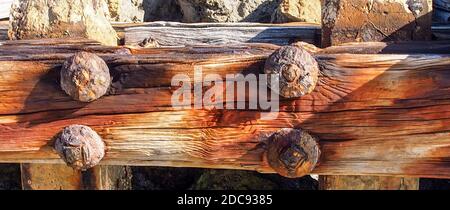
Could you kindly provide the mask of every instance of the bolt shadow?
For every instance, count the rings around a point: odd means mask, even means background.
[[[258,112],[223,110],[218,126],[235,126],[244,129],[253,129],[256,135],[261,130],[272,132],[282,128],[291,127],[305,129],[319,138],[322,149],[321,164],[338,172],[338,167],[352,167],[370,162],[375,163],[385,161],[390,164],[399,164],[406,163],[402,169],[406,173],[433,176],[429,169],[434,167],[444,175],[450,171],[450,159],[448,155],[450,144],[444,145],[441,138],[449,138],[450,125],[449,120],[450,112],[446,109],[450,95],[450,71],[446,71],[430,56],[424,67],[413,68],[409,64],[417,60],[423,59],[422,55],[410,55],[375,76],[369,73],[358,78],[369,78],[357,87],[344,84],[352,78],[351,72],[340,71],[340,69],[329,69],[322,73],[319,83],[314,92],[299,99],[281,99],[280,104],[281,111],[278,119],[271,121],[259,120],[261,116]],[[263,154],[267,148],[267,138],[255,135],[254,141],[261,141],[238,159],[247,160],[254,158],[256,154]],[[337,63],[336,58],[331,55],[317,58],[322,64],[331,66]],[[219,154],[220,148],[210,148],[212,156]],[[416,151],[422,151],[415,155],[424,157],[418,159],[412,154]],[[424,167],[413,167],[416,162],[425,165]],[[374,174],[384,169],[373,169]],[[349,70],[360,71],[363,69],[355,68]],[[383,140],[378,136],[383,133]],[[408,65],[409,70],[403,68]],[[360,59],[361,63],[367,61]],[[442,109],[432,108],[438,106]]]
[[[74,119],[86,115],[92,114],[101,103],[101,99],[91,102],[82,102],[74,100],[61,89],[60,82],[60,71],[64,60],[56,60],[50,62],[48,71],[37,79],[35,75],[31,76],[31,78],[24,81],[24,92],[26,92],[27,86],[33,86],[23,102],[21,110],[17,112],[18,119],[18,123],[25,128],[29,128],[46,123],[52,123],[58,121],[63,121],[67,119]],[[115,64],[108,64],[110,71],[112,81],[116,81],[119,76],[115,70]],[[118,56],[120,56],[120,49],[119,52],[108,52],[104,55],[100,56],[106,61],[114,58],[109,56],[108,53],[114,53]],[[114,94],[113,85],[111,85],[105,96]],[[35,78],[38,81],[34,84],[31,84]],[[77,51],[91,51],[82,49]]]
[[[321,161],[322,165],[337,171],[343,167],[351,167],[355,168],[354,174],[358,174],[356,168],[360,165],[375,174],[385,173],[389,175],[382,167],[395,167],[399,165],[401,173],[426,175],[431,176],[443,176],[450,171],[450,158],[448,154],[450,144],[442,144],[442,139],[450,136],[447,132],[450,128],[449,118],[450,114],[446,109],[446,103],[450,98],[450,72],[442,68],[436,59],[450,59],[450,51],[447,46],[443,48],[431,48],[424,50],[398,49],[396,45],[389,45],[375,53],[382,54],[403,54],[404,57],[391,58],[399,61],[395,64],[384,69],[380,62],[381,71],[357,72],[364,70],[363,65],[359,66],[357,60],[352,64],[357,66],[346,66],[345,62],[339,62],[335,55],[316,56],[322,70],[318,85],[312,94],[296,99],[281,99],[280,104],[281,113],[278,119],[266,122],[260,121],[259,125],[271,125],[264,130],[275,130],[285,127],[293,127],[305,129],[309,131],[320,139],[323,150]],[[224,115],[233,116],[226,119],[220,119],[225,126],[233,122],[238,126],[250,125],[260,118],[261,114],[228,110],[224,110]],[[253,158],[257,154],[265,154],[267,137],[239,159]],[[404,36],[402,30],[408,30],[416,26],[416,22],[404,26],[400,30],[382,40],[398,40]],[[354,81],[357,86],[351,85],[353,71],[357,74],[363,74],[364,81]],[[365,166],[369,161],[375,164],[383,161],[393,165],[380,166],[370,169]],[[360,64],[375,62],[366,60],[361,56]],[[430,54],[447,54],[442,58]],[[431,14],[426,14],[421,18],[428,19]],[[379,139],[378,134],[383,134],[385,139]],[[347,59],[358,59],[358,55],[353,58],[347,56]],[[411,62],[417,62],[417,66],[411,66]],[[441,105],[441,109],[431,108]],[[429,168],[436,168],[432,173]],[[410,37],[415,40],[421,37]],[[342,68],[348,68],[346,73]],[[405,148],[399,145],[409,145]],[[423,158],[415,158],[419,155]]]
[[[33,86],[25,100],[24,100],[22,109],[17,114],[17,121],[15,126],[19,127],[21,131],[16,132],[23,132],[23,138],[33,138],[27,132],[27,130],[40,130],[39,126],[46,124],[54,124],[42,129],[45,134],[45,130],[53,127],[56,131],[51,136],[45,144],[40,147],[39,151],[46,152],[52,149],[55,138],[63,127],[67,126],[71,123],[63,121],[66,119],[70,119],[75,117],[78,110],[80,110],[88,104],[75,101],[65,94],[63,90],[60,88],[59,75],[61,64],[54,64],[46,74],[39,78],[37,82]]]
[[[37,125],[45,123],[51,123],[57,121],[75,117],[74,113],[88,105],[88,103],[83,103],[74,100],[63,91],[60,86],[60,80],[59,73],[60,75],[61,64],[55,64],[46,74],[41,77],[33,87],[23,103],[23,107],[18,114],[18,120],[21,125],[27,128],[30,128]]]
[[[320,26],[310,25],[303,26],[287,26],[277,27],[269,27],[248,40],[247,42],[252,43],[268,43],[277,45],[282,46],[291,44],[300,41],[312,44],[318,43],[321,38],[320,31]],[[279,33],[281,29],[282,33]]]

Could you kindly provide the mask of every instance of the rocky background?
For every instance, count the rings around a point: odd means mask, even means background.
[[[111,20],[121,22],[161,21],[196,22],[243,22],[272,22],[276,23],[298,21],[320,23],[321,12],[320,10],[321,0],[125,0],[107,0],[111,13]]]
[[[110,23],[112,22],[170,21],[185,22],[189,23],[196,22],[249,22],[280,23],[296,21],[316,23],[320,23],[321,15],[321,0],[102,0],[98,1],[86,0],[11,0],[10,18],[8,36],[11,40],[24,39],[55,38],[68,37],[83,37],[92,39],[111,46],[117,45],[117,35]]]

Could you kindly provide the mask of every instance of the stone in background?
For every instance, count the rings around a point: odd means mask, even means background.
[[[183,17],[183,15],[179,6],[177,0],[144,0],[143,5],[143,6],[145,13],[144,19],[146,22],[153,21],[172,21],[181,22]]]
[[[107,0],[108,5],[110,13],[110,19],[111,21],[122,22],[143,22],[144,20],[144,16],[145,10],[144,12],[143,1],[145,0]]]
[[[83,37],[92,39],[111,46],[117,45],[117,34],[109,22],[109,13],[108,6],[105,1],[79,0],[35,0],[31,1],[25,0],[15,0],[12,5],[11,10],[9,31],[8,32],[9,38],[13,40],[20,39],[55,38],[68,37]]]
[[[321,7],[320,0],[144,0],[143,5],[145,12],[145,21],[156,21],[160,20],[186,22],[190,23],[195,22],[263,22],[267,23],[272,22],[278,23],[298,21],[305,22],[320,23],[321,19]],[[132,1],[130,0],[121,0],[124,1]]]
[[[304,22],[320,23],[320,0],[208,0],[111,0],[106,0],[110,13],[110,20],[116,22],[132,22],[155,21],[160,21],[195,22],[192,20],[198,20],[202,19],[209,22],[223,21],[232,22],[242,21],[259,22],[273,22],[277,23],[297,21]],[[9,11],[12,0],[0,0],[0,19],[9,17]],[[438,0],[442,2],[448,0]],[[182,15],[184,11],[187,15]]]
[[[433,20],[440,23],[450,23],[450,0],[434,0],[433,3],[433,7],[434,12],[433,16]]]
[[[186,190],[190,188],[203,173],[204,169],[188,168],[181,168],[159,167],[131,167],[133,175],[132,176],[132,189],[135,190]]]
[[[321,24],[321,0],[282,0],[278,7],[273,14],[271,22],[275,23],[294,22],[305,22],[316,23]]]
[[[262,174],[254,171],[236,170],[223,170],[209,169],[204,172],[190,189],[197,190],[318,190],[318,182],[309,176],[307,176],[300,178],[286,178],[276,174]]]
[[[282,177],[276,174],[262,174],[254,171],[232,170],[205,169],[187,168],[153,167],[132,167],[133,175],[133,189],[136,190],[314,190],[318,188],[318,182],[309,176],[292,179]]]
[[[270,22],[272,13],[279,4],[279,0],[244,0],[240,1],[228,0],[177,0],[183,14],[183,22],[239,22],[243,21],[248,22]]]
[[[322,19],[322,43],[323,47],[341,44],[347,42],[384,41],[431,40],[431,32],[432,0],[379,0],[375,1],[369,0],[324,0],[324,5]]]

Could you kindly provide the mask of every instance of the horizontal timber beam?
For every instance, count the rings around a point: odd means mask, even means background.
[[[440,25],[436,25],[432,26],[433,35],[435,36],[437,40],[450,40],[450,24],[444,24]]]
[[[101,136],[106,145],[106,154],[100,164],[111,165],[136,165],[244,169],[270,173],[274,172],[265,159],[268,136],[283,128],[303,128],[320,139],[321,155],[320,163],[312,173],[334,175],[378,175],[436,177],[450,178],[450,55],[418,52],[391,54],[325,53],[330,49],[319,50],[313,55],[320,67],[319,81],[313,92],[299,98],[280,98],[280,111],[278,118],[270,120],[259,119],[263,110],[219,110],[193,109],[175,110],[171,105],[171,97],[176,88],[170,85],[171,77],[181,72],[192,76],[195,64],[203,67],[203,74],[218,74],[225,78],[225,74],[238,73],[248,74],[262,72],[266,58],[278,47],[266,44],[245,44],[225,46],[145,49],[105,48],[91,44],[80,44],[71,46],[38,44],[27,46],[9,42],[0,47],[0,162],[41,163],[63,163],[52,147],[54,136],[64,127],[74,124],[83,124],[91,127]],[[97,53],[107,62],[113,77],[111,89],[106,95],[90,103],[76,102],[65,94],[59,86],[59,71],[63,62],[75,52],[83,48]],[[46,50],[55,50],[48,54],[42,54]]]
[[[207,44],[233,44],[249,42],[250,43],[270,43],[280,45],[286,45],[298,41],[309,42],[307,43],[316,44],[320,42],[320,25],[309,23],[270,24],[256,23],[184,23],[159,21],[157,22],[130,24],[121,24],[117,23],[113,25],[120,37],[123,37],[125,45],[142,45],[143,40],[147,39],[151,39],[155,41],[161,46],[185,46]]]

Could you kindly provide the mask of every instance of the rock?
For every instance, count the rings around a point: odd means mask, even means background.
[[[277,189],[277,185],[269,180],[264,179],[258,176],[257,172],[236,170],[207,170],[197,181],[195,185],[191,188],[194,190],[272,190]]]
[[[247,22],[270,22],[271,20],[272,14],[279,4],[279,0],[244,0],[240,1],[230,0],[177,0],[183,14],[182,22],[238,22],[242,21]]]
[[[379,0],[375,1],[371,0],[325,0],[324,4],[322,20],[322,43],[323,47],[334,45],[338,45],[346,42],[387,41],[427,40],[431,39],[431,28],[432,4],[431,0]]]
[[[177,0],[144,0],[143,5],[145,12],[144,20],[147,22],[150,21],[175,21],[179,22],[182,21],[182,17],[183,17],[181,10],[178,4]]]
[[[194,22],[270,22],[272,21],[277,23],[297,21],[306,22],[320,23],[321,18],[320,0],[289,0],[207,0],[144,0],[143,4],[145,12],[145,21],[169,21]]]
[[[8,32],[9,38],[13,40],[20,39],[52,38],[73,37],[80,37],[89,38],[100,42],[104,44],[113,46],[117,45],[117,35],[109,22],[110,15],[108,10],[108,6],[104,0],[35,0],[31,1],[25,0],[15,0],[12,5],[10,19],[10,27]]]
[[[132,187],[133,190],[186,190],[190,188],[196,181],[202,173],[204,169],[190,168],[181,168],[159,167],[131,167],[133,172]]]
[[[433,17],[433,21],[441,23],[450,23],[450,0],[434,0],[433,3],[433,11],[434,9]]]
[[[254,171],[232,170],[218,170],[210,169],[205,171],[191,188],[194,190],[310,190],[317,189],[318,184],[317,181],[308,176],[300,178],[294,178],[294,179],[282,177],[276,174],[262,174]]]
[[[122,22],[143,22],[144,18],[144,14],[145,12],[143,6],[143,0],[107,0],[108,5],[110,13],[110,19],[111,21]]]
[[[263,174],[253,171],[231,170],[202,169],[190,168],[151,167],[150,167],[132,167],[133,175],[133,185],[132,189],[137,190],[216,190],[227,189],[236,190],[240,189],[259,190],[265,189],[266,190],[313,190],[318,188],[318,182],[308,176],[292,179],[283,177],[276,174]]]
[[[296,22],[305,22],[316,23],[321,24],[321,0],[282,0],[282,1],[274,13],[273,12],[272,21],[273,23]]]

